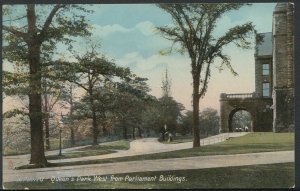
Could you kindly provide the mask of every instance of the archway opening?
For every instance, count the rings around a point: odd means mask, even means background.
[[[237,109],[232,111],[229,117],[229,131],[232,132],[252,132],[253,130],[253,125],[251,113],[244,109]]]

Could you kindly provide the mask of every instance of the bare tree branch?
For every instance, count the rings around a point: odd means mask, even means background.
[[[26,18],[25,14],[24,16],[18,17],[14,19],[3,20],[3,22],[11,22],[16,21],[21,19]]]
[[[28,34],[17,30],[12,27],[9,27],[4,25],[2,26],[3,30],[4,30],[13,34],[24,39],[25,40],[27,40],[28,35],[26,35]]]
[[[49,28],[51,24],[54,17],[58,11],[60,9],[66,7],[66,5],[64,4],[58,4],[54,6],[47,18],[43,26],[42,30],[40,34],[41,37],[43,37],[45,33]]]

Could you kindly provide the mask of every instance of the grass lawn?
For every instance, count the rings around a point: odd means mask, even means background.
[[[121,141],[116,141],[106,144],[99,145],[89,146],[79,149],[74,150],[70,152],[63,153],[63,155],[62,156],[54,155],[50,155],[46,157],[49,160],[63,159],[70,158],[74,158],[99,155],[107,154],[112,153],[117,151],[114,150],[128,150],[130,147],[130,141],[128,140],[119,140]]]
[[[74,182],[67,181],[67,182],[52,182],[48,179],[41,182],[18,182],[4,183],[4,186],[8,189],[23,189],[26,187],[30,189],[62,189],[81,188],[113,189],[111,188],[132,189],[150,188],[157,189],[171,189],[208,188],[212,189],[217,188],[287,188],[291,187],[295,184],[294,169],[294,163],[284,163],[280,164],[256,165],[235,167],[212,168],[208,169],[184,170],[149,172],[118,174],[113,175],[124,179],[120,181],[112,181],[111,175],[100,176],[107,181],[95,181],[94,176],[90,176],[91,180],[83,182],[77,180],[76,176]],[[154,177],[145,181],[130,181],[125,177],[137,177]],[[167,180],[168,177],[172,177],[171,179]]]
[[[23,147],[13,147],[15,148],[7,147],[3,147],[3,152],[4,156],[13,156],[17,155],[30,154],[30,143],[26,144],[21,146]],[[50,149],[48,150],[47,151],[58,150],[59,148],[59,139],[57,138],[51,138],[50,141]],[[91,145],[93,142],[93,140],[91,139],[84,139],[82,140],[76,140],[74,147],[79,146]],[[71,148],[71,141],[68,139],[66,139],[62,138],[62,149]],[[105,138],[101,137],[102,138],[98,138],[98,143],[111,142],[109,141],[117,140],[115,139],[109,138]],[[45,150],[46,151],[46,142],[44,142]]]
[[[67,162],[55,163],[50,163],[48,167],[70,166],[75,165],[96,164],[117,162],[126,161],[146,160],[157,159],[176,158],[180,158],[196,156],[215,155],[238,154],[248,153],[263,152],[279,151],[290,150],[294,150],[294,133],[250,133],[246,135],[241,137],[231,138],[224,142],[219,143],[212,145],[204,146],[197,148],[186,149],[175,151],[143,155],[124,157],[104,159],[83,161]],[[34,168],[34,167],[27,165],[17,168],[20,169]]]
[[[175,144],[179,143],[192,142],[193,140],[193,136],[191,135],[187,135],[183,136],[177,136],[173,137],[173,141],[169,142],[168,143],[168,139],[167,137],[165,141],[161,141],[161,143],[168,144]],[[200,135],[201,138],[199,139],[206,138],[208,137],[206,136],[204,136]],[[208,135],[211,136],[215,136],[213,135]]]

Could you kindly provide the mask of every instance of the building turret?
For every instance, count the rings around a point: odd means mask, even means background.
[[[294,7],[292,3],[278,3],[275,8],[273,15],[273,82],[273,107],[274,111],[273,115],[274,119],[273,126],[273,132],[281,132],[293,130],[294,126],[294,58],[294,44],[293,23]]]

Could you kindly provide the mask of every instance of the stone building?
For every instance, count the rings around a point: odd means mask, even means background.
[[[273,131],[278,132],[290,130],[294,130],[294,24],[294,7],[292,3],[278,3],[273,14],[273,111]]]
[[[234,131],[231,126],[233,115],[240,110],[246,110],[251,114],[252,122],[252,131],[268,131],[279,132],[294,131],[294,31],[293,21],[294,15],[294,3],[277,3],[277,4],[273,13],[273,25],[272,32],[258,34],[262,40],[257,43],[254,58],[255,56],[255,92],[247,94],[228,94],[222,93],[220,97],[220,111],[221,120],[220,132],[227,132]]]

